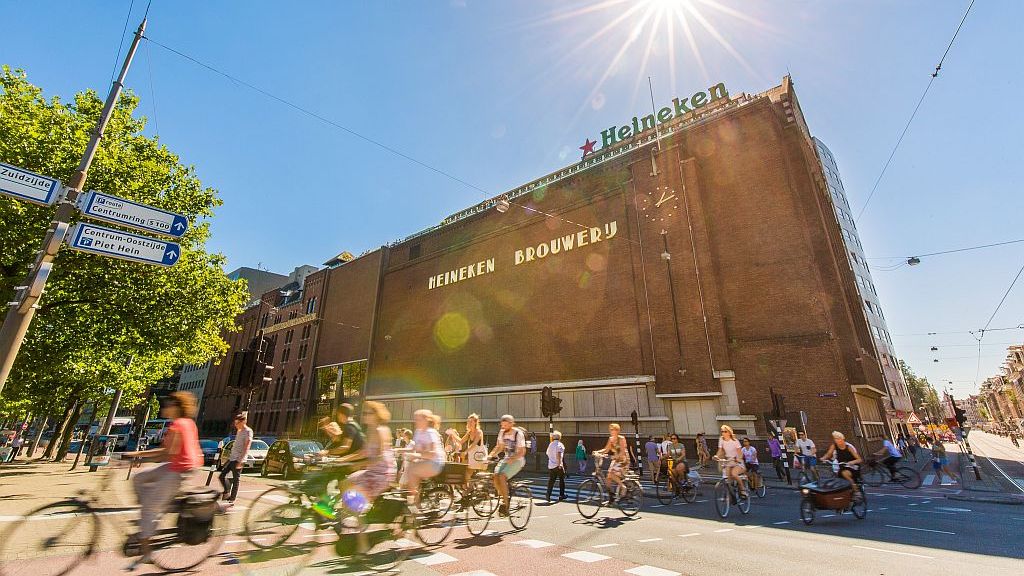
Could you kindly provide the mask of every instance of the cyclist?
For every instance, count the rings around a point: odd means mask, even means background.
[[[819,480],[818,472],[816,467],[817,465],[816,446],[814,442],[807,437],[805,432],[799,431],[796,443],[798,457],[803,468],[813,477],[815,481]]]
[[[891,477],[896,477],[896,470],[895,465],[902,457],[901,451],[889,438],[883,439],[883,447],[877,452],[872,454],[877,457],[883,457],[881,463],[886,466],[890,473]]]
[[[664,450],[665,457],[667,461],[668,472],[678,485],[685,481],[689,472],[688,465],[685,460],[686,456],[686,452],[685,445],[681,443],[677,434],[671,434],[669,443]]]
[[[443,443],[437,429],[439,425],[439,417],[435,416],[430,410],[422,409],[415,411],[413,415],[415,430],[411,444],[406,450],[402,476],[399,486],[409,491],[414,501],[416,500],[422,480],[436,476],[442,472],[446,457]]]
[[[742,447],[740,443],[736,438],[732,428],[727,425],[723,425],[720,429],[721,434],[718,449],[716,454],[716,458],[722,461],[722,470],[723,478],[727,477],[736,481],[740,489],[740,493],[746,496],[746,487],[740,475],[745,471],[743,460]]]
[[[759,475],[759,461],[757,449],[751,443],[750,438],[744,437],[742,441],[742,446],[741,450],[745,467],[748,471],[748,476]],[[758,478],[759,482],[762,479]],[[752,485],[757,485],[756,483]]]
[[[142,563],[150,562],[150,539],[154,534],[159,516],[177,493],[182,483],[192,471],[201,467],[203,463],[203,457],[198,438],[198,431],[193,418],[196,414],[197,404],[195,397],[187,391],[176,391],[161,401],[160,417],[173,421],[165,433],[160,447],[149,450],[123,453],[126,457],[153,459],[167,463],[138,473],[132,480],[141,511],[139,537],[141,557],[132,564],[132,568]]]
[[[387,424],[390,420],[390,413],[382,403],[367,400],[362,407],[362,420],[368,432],[366,440],[359,450],[339,459],[339,463],[358,462],[363,466],[360,470],[353,472],[344,480],[340,482],[339,489],[344,505],[355,513],[364,513],[378,496],[386,490],[395,480],[396,468],[390,429]],[[320,501],[313,507],[319,512],[329,518],[334,518],[333,505],[325,509]]]
[[[846,442],[845,437],[841,432],[835,431],[832,433],[833,441],[823,458],[830,461],[833,457],[840,463],[840,468],[839,472],[840,476],[851,482],[855,490],[860,490],[860,475],[859,464],[863,461],[857,450],[853,445]]]
[[[486,471],[488,465],[484,434],[480,426],[479,417],[476,413],[472,413],[467,417],[466,426],[466,432],[460,440],[463,449],[464,459],[468,466],[467,478],[477,471]]]
[[[625,438],[620,435],[621,428],[617,423],[613,423],[608,426],[610,436],[604,448],[595,452],[594,454],[609,455],[611,459],[606,478],[606,484],[610,497],[609,503],[614,503],[618,489],[622,485],[623,473],[628,467],[629,457],[628,444]],[[615,490],[612,489],[613,482],[616,486]]]
[[[508,516],[510,502],[508,482],[525,466],[526,438],[522,429],[515,426],[515,421],[513,415],[505,414],[500,418],[500,430],[494,447],[490,453],[489,458],[494,456],[500,452],[504,452],[504,457],[496,466],[494,471],[493,482],[501,500],[499,507],[499,515]]]

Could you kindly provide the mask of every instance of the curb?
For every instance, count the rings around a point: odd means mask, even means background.
[[[988,503],[1010,505],[1024,505],[1024,497],[1017,497],[1013,495],[977,495],[955,494],[948,494],[945,499],[958,501]]]

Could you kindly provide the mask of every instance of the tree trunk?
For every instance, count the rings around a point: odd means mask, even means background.
[[[36,450],[42,434],[49,422],[49,417],[43,416],[40,421],[35,434],[28,448],[28,456],[30,459]]]
[[[69,401],[64,411],[59,424],[55,429],[54,433],[50,439],[43,455],[43,459],[51,459],[54,455],[60,439],[63,437],[63,433],[67,426],[75,405],[74,401]]]
[[[69,450],[71,440],[77,423],[81,416],[84,406],[84,402],[77,402],[67,425],[65,426],[54,461],[62,462],[66,457]]]

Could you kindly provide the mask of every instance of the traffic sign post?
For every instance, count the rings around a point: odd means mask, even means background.
[[[38,174],[4,163],[0,162],[0,193],[21,200],[48,206],[54,204],[58,199],[63,187],[59,180]]]
[[[164,210],[101,192],[91,191],[78,197],[78,207],[84,215],[90,218],[127,226],[141,230],[180,238],[189,227],[188,219],[183,215]]]
[[[137,262],[170,267],[176,263],[180,255],[180,248],[178,244],[90,224],[79,223],[72,228],[69,245],[72,249]]]

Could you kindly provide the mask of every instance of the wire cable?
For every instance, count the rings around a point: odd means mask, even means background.
[[[930,89],[935,79],[937,78],[943,63],[960,31],[975,1],[971,0],[970,4],[964,14],[962,19],[934,71],[925,89],[917,103],[909,119],[903,129],[869,194],[867,199],[855,219],[859,220],[866,210],[877,190],[879,184],[884,176],[908,130]]]
[[[937,252],[921,254],[914,254],[910,256],[873,257],[867,260],[880,260],[903,259],[914,257],[920,258],[925,257],[954,253],[981,249],[1006,245],[1024,242],[1024,239],[1013,240],[969,247],[947,250]]]
[[[120,57],[124,41],[134,4],[134,0],[131,0],[128,12],[126,16],[117,52],[114,62],[110,80],[112,85],[116,76],[118,64],[120,63]]]
[[[1010,292],[1024,271],[1024,263],[1018,271],[1014,279],[1009,286],[999,302],[999,303],[986,323],[984,328],[982,328],[982,332],[987,331],[989,326],[1005,301]]]

